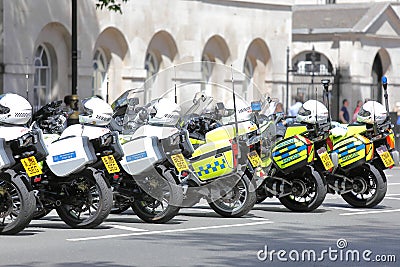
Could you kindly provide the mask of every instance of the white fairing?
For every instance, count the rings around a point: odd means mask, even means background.
[[[110,132],[111,131],[107,128],[103,127],[99,127],[88,125],[75,124],[66,128],[61,135],[61,139],[62,138],[70,136],[85,136],[89,137],[89,140],[91,140],[99,137],[104,135],[105,134]]]
[[[158,140],[156,137],[142,137],[128,142],[122,145],[124,156],[120,162],[122,167],[128,174],[133,175],[137,175],[147,170],[149,170],[157,163],[164,159],[163,155],[157,146]]]
[[[134,138],[146,136],[155,136],[159,138],[157,139],[164,139],[180,131],[175,127],[164,127],[148,125],[144,125],[137,130],[135,132],[132,136],[132,138]]]
[[[82,170],[88,165],[94,163],[96,160],[96,156],[92,147],[87,137],[78,136],[74,137],[70,137],[58,140],[48,145],[49,154],[46,159],[46,162],[52,172],[57,176],[63,177],[68,175],[74,173],[78,172]]]
[[[17,126],[15,127],[9,127],[3,126],[5,127],[0,127],[0,137],[6,139],[4,140],[9,141],[15,139],[16,139],[29,132],[30,130],[29,128]]]

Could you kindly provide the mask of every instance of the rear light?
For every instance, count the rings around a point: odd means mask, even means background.
[[[33,182],[36,183],[40,182],[41,181],[41,177],[37,177],[35,178],[34,178]]]

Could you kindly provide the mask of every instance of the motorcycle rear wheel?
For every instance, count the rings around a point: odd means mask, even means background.
[[[23,230],[30,222],[36,207],[36,200],[33,191],[29,192],[26,186],[23,182],[20,177],[14,177],[10,179],[12,180],[0,178],[0,234],[9,235],[16,234]]]
[[[99,225],[106,219],[110,212],[112,207],[113,199],[112,191],[108,186],[103,175],[93,175],[92,171],[86,170],[81,176],[76,179],[74,185],[70,186],[69,190],[75,194],[70,196],[69,203],[63,203],[55,209],[60,217],[65,223],[73,228],[84,228],[86,229],[93,228]]]
[[[287,208],[292,211],[299,212],[309,212],[314,210],[318,208],[323,202],[327,193],[327,187],[325,182],[321,175],[311,167],[306,167],[303,171],[301,175],[299,175],[301,170],[297,170],[296,178],[292,180],[293,184],[293,193],[289,195],[279,198],[279,201]],[[295,192],[301,192],[300,194]]]
[[[159,177],[148,177],[149,179],[153,179],[154,187],[158,187],[153,189],[155,191],[159,191],[162,196],[157,197],[151,196],[142,189],[142,196],[134,200],[131,206],[133,210],[138,217],[144,221],[148,223],[165,223],[169,221],[179,213],[180,206],[176,205],[170,205],[170,203],[182,203],[183,197],[183,193],[182,189],[178,186],[176,186],[176,182],[173,176],[171,171],[166,171],[163,176],[164,180],[159,180]]]
[[[210,206],[215,212],[223,217],[241,217],[247,214],[254,206],[257,200],[256,192],[254,183],[250,180],[245,173],[241,178],[231,190],[219,199],[209,203]]]
[[[342,198],[349,204],[354,207],[363,208],[370,208],[375,206],[379,204],[384,198],[386,194],[387,188],[387,181],[385,175],[383,171],[370,164],[365,164],[358,169],[351,172],[352,177],[351,178],[355,179],[353,187],[357,189],[357,191],[353,191],[343,194],[342,193]]]

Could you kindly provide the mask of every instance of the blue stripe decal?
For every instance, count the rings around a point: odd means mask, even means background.
[[[76,151],[71,151],[73,152],[68,152],[66,153],[53,156],[52,155],[53,161],[53,162],[57,162],[70,159],[75,158],[76,158]]]
[[[134,154],[133,154],[126,156],[126,161],[129,162],[137,160],[144,158],[148,157],[147,156],[147,152],[145,151],[141,152],[138,153]]]
[[[303,145],[297,148],[297,152],[299,152],[303,150],[307,149],[307,146],[305,145]],[[281,155],[281,159],[283,159],[291,155],[288,153],[292,151],[289,151]]]

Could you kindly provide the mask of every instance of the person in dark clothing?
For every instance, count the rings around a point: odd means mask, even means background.
[[[350,118],[349,113],[347,108],[348,108],[349,103],[347,99],[344,99],[342,103],[343,103],[343,105],[339,113],[339,119],[341,123],[348,124],[350,120]]]

